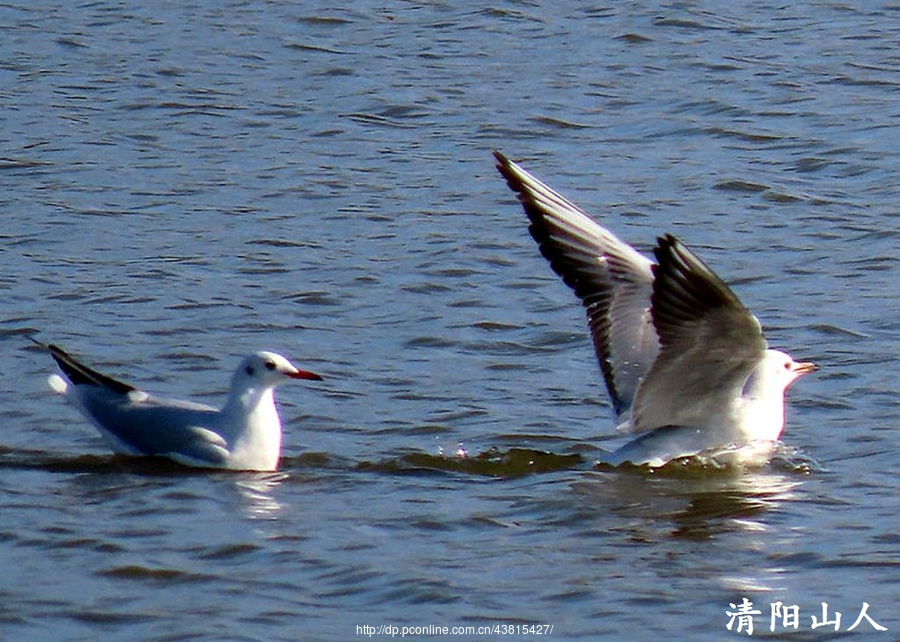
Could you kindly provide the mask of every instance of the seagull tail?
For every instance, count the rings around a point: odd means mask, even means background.
[[[68,385],[63,378],[56,374],[51,374],[47,379],[48,384],[53,391],[59,394],[64,395],[68,392]]]

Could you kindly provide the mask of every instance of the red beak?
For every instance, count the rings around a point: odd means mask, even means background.
[[[319,375],[310,371],[298,369],[294,372],[290,372],[284,373],[289,377],[294,379],[311,380],[318,380],[320,381],[324,379]]]
[[[793,366],[793,371],[799,375],[802,375],[812,373],[817,371],[821,368],[815,363],[811,362],[798,362]]]

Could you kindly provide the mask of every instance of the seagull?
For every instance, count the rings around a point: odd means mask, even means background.
[[[273,471],[277,469],[281,450],[282,428],[274,397],[274,387],[290,379],[321,380],[320,375],[297,368],[281,355],[271,352],[258,352],[245,358],[233,375],[228,400],[221,410],[195,402],[159,398],[89,368],[55,345],[45,345],[67,379],[53,373],[47,380],[51,388],[68,399],[99,431],[116,453],[132,456],[161,456],[187,466],[248,471]]]
[[[738,465],[766,465],[785,427],[785,391],[799,376],[819,370],[815,363],[796,361],[786,353],[768,348],[760,323],[719,276],[671,233],[658,237],[653,262],[593,220],[585,212],[496,150],[497,168],[521,202],[530,221],[529,231],[553,269],[576,294],[585,308],[592,339],[620,429],[637,437],[602,460],[606,464],[660,467],[673,460],[708,455],[714,462]]]

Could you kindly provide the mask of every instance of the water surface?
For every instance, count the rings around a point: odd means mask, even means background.
[[[811,629],[811,617],[841,611],[843,633],[863,609],[892,636],[899,630],[897,433],[898,157],[899,14],[890,7],[811,3],[724,8],[717,3],[623,3],[607,7],[578,3],[354,3],[339,11],[318,3],[8,4],[0,8],[0,188],[3,314],[0,391],[0,637],[12,640],[257,640],[352,639],[360,626],[552,624],[554,639],[640,638],[673,633],[713,641],[746,634],[727,630],[729,603],[754,602],[756,636],[825,640],[833,628]],[[494,169],[490,150],[504,150],[645,251],[667,230],[683,238],[726,279],[763,322],[771,345],[823,366],[791,389],[784,449],[768,468],[756,471],[669,470],[662,474],[594,468],[598,452],[615,446],[612,417],[579,305],[539,256],[517,202]],[[36,332],[111,374],[163,394],[220,403],[231,370],[244,353],[271,348],[326,376],[324,384],[285,386],[278,395],[287,432],[282,470],[271,475],[206,473],[112,457],[93,430],[44,385],[53,362],[24,337]],[[773,602],[800,607],[799,627],[769,630]]]

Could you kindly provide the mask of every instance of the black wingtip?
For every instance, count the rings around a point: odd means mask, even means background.
[[[81,363],[55,344],[40,344],[45,346],[62,371],[73,385],[90,385],[104,387],[121,394],[126,394],[135,390],[133,386],[129,385],[98,372]]]
[[[51,344],[44,344],[51,356],[55,361],[60,369],[74,385],[100,385],[96,379],[89,376],[90,370],[85,367],[58,346]]]
[[[518,194],[521,195],[524,189],[522,181],[515,175],[513,162],[498,150],[493,150],[492,153],[497,163],[496,168],[504,178],[511,189]]]
[[[651,313],[661,337],[667,334],[662,328],[700,317],[710,310],[721,307],[732,307],[743,310],[747,309],[726,283],[684,244],[671,234],[658,237],[654,253],[657,263],[653,265],[654,283],[651,299]]]
[[[657,238],[657,244],[653,251],[657,264],[661,264],[688,249],[680,240],[670,233],[667,233]],[[692,256],[696,257],[693,253],[688,250]],[[698,257],[696,260],[700,261]]]
[[[534,197],[530,192],[530,188],[527,182],[530,179],[539,184],[543,184],[535,177],[530,175],[527,171],[498,150],[493,150],[493,155],[497,161],[496,168],[506,181],[509,188],[516,193],[519,199],[526,208],[534,201]],[[553,191],[545,185],[544,186],[549,191]]]

